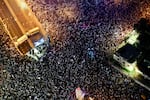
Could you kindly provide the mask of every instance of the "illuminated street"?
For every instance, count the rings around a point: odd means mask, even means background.
[[[15,4],[12,0],[0,0],[0,16],[3,22],[0,22],[0,69],[1,73],[0,86],[2,83],[0,94],[1,98],[0,100],[76,100],[77,98],[75,91],[78,91],[90,98],[94,100],[150,100],[150,91],[142,86],[136,83],[134,79],[140,80],[142,76],[139,78],[137,73],[134,73],[133,69],[128,69],[132,72],[123,74],[114,68],[112,63],[110,63],[109,58],[125,38],[128,33],[134,32],[134,25],[142,18],[146,18],[150,20],[150,0],[76,0],[25,0],[27,2],[20,2],[24,0],[15,0],[19,3]],[[39,28],[44,35],[49,34],[52,42],[46,51],[46,53],[38,62],[33,59],[30,59],[26,56],[22,56],[15,47],[14,42],[12,38],[17,39],[24,35],[34,28]],[[14,14],[7,9],[4,1],[9,3],[13,8]],[[133,43],[138,34],[132,37],[128,41]],[[37,43],[34,39],[30,39],[30,41]],[[18,5],[22,9],[16,9]],[[33,13],[26,14],[28,11]],[[7,35],[10,31],[11,36]],[[25,43],[24,47],[28,47]],[[131,74],[127,76],[124,74]],[[146,84],[150,85],[147,81]],[[5,26],[4,28],[3,24],[7,25]],[[6,26],[8,30],[5,30]]]

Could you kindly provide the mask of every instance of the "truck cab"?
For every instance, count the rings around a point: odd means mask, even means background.
[[[46,51],[46,41],[45,37],[41,34],[39,29],[40,28],[36,27],[32,29],[27,32],[22,36],[15,41],[14,42],[15,45],[17,49],[21,55],[28,55],[26,56],[31,57],[35,59],[36,60],[37,60],[43,56],[45,51]]]

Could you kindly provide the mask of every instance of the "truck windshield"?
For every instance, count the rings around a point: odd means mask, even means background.
[[[40,45],[44,43],[44,38],[39,39],[38,41],[34,42],[34,45],[35,47]]]

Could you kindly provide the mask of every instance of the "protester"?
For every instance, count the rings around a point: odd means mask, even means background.
[[[72,96],[72,91],[78,86],[83,87],[76,89],[76,98],[79,99],[87,98],[90,100],[94,99],[95,100],[140,100],[142,96],[142,98],[150,98],[150,93],[144,88],[138,85],[133,81],[115,70],[111,66],[108,62],[108,58],[116,49],[125,37],[125,35],[133,30],[133,25],[140,20],[141,17],[145,17],[150,18],[149,16],[150,10],[147,9],[150,7],[150,0],[127,0],[125,3],[124,0],[115,0],[115,2],[112,0],[98,0],[101,2],[90,4],[89,0],[26,0],[28,4],[31,8],[34,13],[37,17],[46,31],[50,35],[52,43],[47,51],[45,56],[41,62],[37,62],[30,60],[26,57],[21,57],[6,33],[0,29],[0,66],[3,66],[5,73],[2,88],[2,99],[5,100],[27,100],[25,99],[34,100],[73,100],[69,98]],[[87,90],[90,95],[85,95]]]
[[[84,92],[82,91],[80,87],[78,87],[78,89],[77,87],[75,91],[76,95],[76,99],[79,100],[95,100],[93,98],[89,96]]]

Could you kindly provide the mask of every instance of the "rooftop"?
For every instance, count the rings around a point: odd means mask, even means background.
[[[140,52],[137,48],[129,44],[127,44],[121,48],[117,51],[118,54],[125,59],[130,63],[133,63],[137,58]]]

